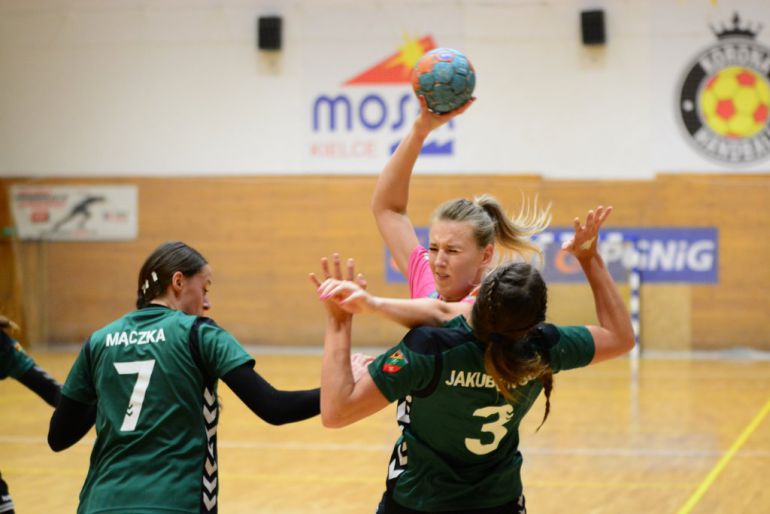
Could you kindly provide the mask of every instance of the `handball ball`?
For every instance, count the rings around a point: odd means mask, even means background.
[[[475,83],[475,70],[466,56],[459,51],[447,48],[437,48],[423,55],[416,64],[412,72],[412,83],[415,93],[425,97],[429,109],[434,112],[445,113],[453,110],[463,105],[471,98]]]

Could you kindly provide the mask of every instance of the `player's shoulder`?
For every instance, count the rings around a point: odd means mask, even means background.
[[[542,349],[547,350],[558,344],[561,337],[561,333],[556,325],[548,323],[541,323],[529,334],[530,341]]]
[[[422,326],[414,328],[408,332],[403,341],[405,346],[412,352],[429,355],[439,354],[470,343],[473,343],[474,339],[471,331],[467,324],[461,320],[455,319],[441,327]]]
[[[587,340],[592,338],[586,326],[563,326],[547,323],[542,323],[532,331],[529,337],[531,342],[542,351],[547,352],[563,341],[568,342]]]

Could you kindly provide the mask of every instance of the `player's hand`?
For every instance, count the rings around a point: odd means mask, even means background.
[[[332,256],[334,275],[330,274],[329,262],[326,257],[321,257],[321,264],[324,280],[331,278],[339,280],[346,280],[357,283],[362,289],[366,289],[368,284],[363,274],[361,273],[355,274],[355,263],[353,258],[348,258],[346,262],[346,274],[344,277],[341,268],[341,259],[339,253],[334,253]]]
[[[3,315],[0,315],[0,330],[4,331],[10,335],[11,332],[19,331],[19,326],[9,318]]]
[[[605,207],[599,206],[594,210],[589,210],[586,219],[585,224],[581,224],[580,218],[575,218],[573,222],[575,232],[571,240],[567,241],[562,245],[562,249],[572,254],[578,259],[582,259],[590,257],[597,253],[597,246],[599,230],[601,226],[608,217],[612,211],[612,206]]]
[[[351,318],[352,314],[339,306],[333,297],[321,294],[322,284],[328,284],[332,281],[343,281],[343,276],[340,257],[338,253],[332,254],[333,278],[329,265],[329,260],[325,257],[321,257],[321,262],[322,274],[324,278],[322,282],[315,273],[309,273],[310,282],[313,283],[330,316],[339,322],[347,321]],[[355,275],[354,261],[351,257],[346,263],[347,277],[350,282],[357,286],[363,291],[367,284],[362,274]]]
[[[358,314],[371,311],[375,309],[375,300],[373,296],[356,283],[346,280],[326,279],[317,289],[320,298],[324,300],[328,299],[335,302],[342,309],[351,314]]]
[[[428,108],[426,99],[422,96],[418,96],[421,108],[421,112],[415,122],[415,129],[419,132],[426,135],[431,131],[447,123],[454,118],[462,114],[469,109],[476,99],[476,97],[471,97],[466,103],[454,110],[443,114],[435,113]]]
[[[352,353],[351,356],[351,366],[354,382],[358,382],[360,378],[364,376],[368,371],[368,364],[374,360],[375,357],[360,353]]]

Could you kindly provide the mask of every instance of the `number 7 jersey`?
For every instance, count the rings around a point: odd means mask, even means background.
[[[97,406],[96,427],[97,438],[92,451],[89,472],[80,495],[79,513],[122,512],[142,513],[159,512],[216,512],[218,487],[216,451],[216,434],[219,411],[216,380],[231,370],[253,360],[233,336],[206,318],[200,318],[161,306],[152,305],[128,314],[94,333],[83,346],[63,387],[62,394],[76,401]]]
[[[430,512],[477,509],[503,505],[523,495],[520,471],[522,459],[519,449],[519,424],[542,390],[542,382],[536,379],[513,390],[515,402],[508,402],[498,391],[492,378],[484,369],[484,347],[473,335],[464,318],[459,316],[441,328],[421,327],[410,331],[398,345],[376,358],[369,366],[369,372],[380,391],[390,401],[400,400],[397,415],[402,433],[395,446],[388,470],[387,488],[394,501],[407,508]],[[591,335],[585,327],[565,327],[543,324],[536,331],[532,341],[540,347],[554,372],[584,366],[591,362],[595,349]]]

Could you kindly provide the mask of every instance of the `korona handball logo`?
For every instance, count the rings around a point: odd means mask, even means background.
[[[737,13],[732,17],[732,26],[711,27],[718,40],[716,44],[709,46],[696,57],[686,73],[679,89],[678,108],[684,128],[690,141],[701,154],[720,163],[749,164],[767,158],[770,154],[770,50],[756,43],[755,38],[761,29],[760,25],[743,24]]]

